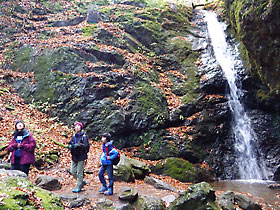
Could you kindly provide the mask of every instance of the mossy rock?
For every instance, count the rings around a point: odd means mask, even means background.
[[[206,182],[202,182],[191,186],[178,197],[172,204],[169,209],[172,210],[179,210],[183,209],[188,210],[203,210],[207,209],[208,210],[220,210],[220,209],[215,201],[216,199],[215,193],[211,186],[207,183]]]
[[[0,193],[3,199],[1,201],[0,208],[4,210],[13,209],[17,210],[22,209],[37,209],[42,206],[44,209],[64,209],[63,205],[60,200],[53,194],[47,191],[35,186],[28,180],[24,178],[20,177],[4,177],[0,183]]]
[[[166,175],[178,180],[182,182],[189,182],[210,181],[208,180],[213,181],[214,177],[213,172],[200,166],[199,164],[193,164],[188,161],[178,158],[169,158],[164,161],[162,161],[158,163],[153,167],[151,169],[152,172],[157,174]]]

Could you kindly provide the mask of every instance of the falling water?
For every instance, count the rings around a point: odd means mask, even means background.
[[[205,12],[205,19],[207,23],[208,31],[212,44],[212,45],[217,62],[219,63],[224,73],[226,79],[228,83],[230,92],[229,95],[229,105],[231,110],[233,114],[234,121],[232,127],[234,133],[235,139],[235,148],[237,156],[237,164],[239,168],[240,178],[247,180],[260,180],[267,179],[266,167],[258,149],[258,140],[256,135],[251,125],[251,122],[244,109],[244,107],[240,100],[242,94],[242,90],[239,86],[238,75],[237,77],[235,65],[240,64],[240,60],[233,54],[235,52],[235,48],[234,48],[226,42],[225,29],[225,24],[218,21],[215,13],[211,12]]]

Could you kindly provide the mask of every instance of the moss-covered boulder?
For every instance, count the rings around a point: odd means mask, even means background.
[[[180,209],[189,210],[202,210],[206,209],[213,210],[218,210],[220,209],[216,203],[215,201],[216,199],[215,193],[214,191],[209,184],[205,182],[202,182],[191,186],[178,197],[171,205],[169,209],[172,210],[182,210]]]
[[[41,207],[44,209],[64,209],[64,208],[59,198],[58,198],[53,194],[47,191],[33,185],[30,181],[23,177],[11,177],[5,176],[3,178],[3,172],[1,176],[0,188],[1,200],[0,205],[0,209],[6,210],[11,209],[37,209]]]
[[[153,173],[159,174],[166,175],[181,181],[184,182],[192,182],[209,181],[213,181],[214,179],[214,175],[212,170],[208,167],[198,164],[193,164],[183,159],[177,158],[169,158],[164,161],[162,161],[158,163],[151,169]]]
[[[115,180],[117,180],[129,182],[134,182],[136,177],[137,180],[138,179],[144,179],[146,175],[150,174],[150,170],[147,165],[142,162],[138,160],[129,158],[123,155],[121,155],[121,157],[120,161],[117,166],[114,166],[114,176]]]

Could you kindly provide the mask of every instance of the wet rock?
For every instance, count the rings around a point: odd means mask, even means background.
[[[162,181],[155,178],[146,176],[145,181],[144,179],[145,183],[152,185],[156,188],[160,189],[169,190],[177,193],[178,191],[177,189],[173,187]]]
[[[236,193],[234,197],[235,199],[235,201],[240,208],[246,210],[262,210],[261,206],[260,205],[255,203],[248,197],[242,194],[238,193]]]
[[[38,176],[35,182],[36,182],[36,185],[44,189],[52,191],[61,189],[61,185],[57,178],[49,176],[43,175],[39,176]]]
[[[234,210],[237,208],[234,205],[235,200],[234,199],[234,193],[230,191],[227,192],[218,197],[217,200],[218,204],[220,205],[223,210]]]
[[[208,183],[204,182],[203,182],[191,186],[185,191],[181,193],[177,199],[173,202],[169,209],[171,210],[182,209],[187,209],[191,210],[196,209],[202,209],[217,210],[220,208],[216,205],[215,201],[216,197],[214,191]]]
[[[269,183],[268,188],[273,189],[280,189],[280,184],[270,184]]]
[[[129,187],[125,187],[121,188],[119,195],[119,199],[122,200],[130,202],[134,202],[138,197],[138,193],[137,190],[134,189]]]

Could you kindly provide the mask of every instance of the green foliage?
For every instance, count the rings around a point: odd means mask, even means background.
[[[152,7],[161,8],[165,8],[167,4],[167,1],[163,0],[145,0],[147,4],[147,6]]]
[[[91,36],[97,28],[97,26],[96,25],[92,25],[89,27],[86,26],[82,28],[82,30],[84,34],[84,36]]]

